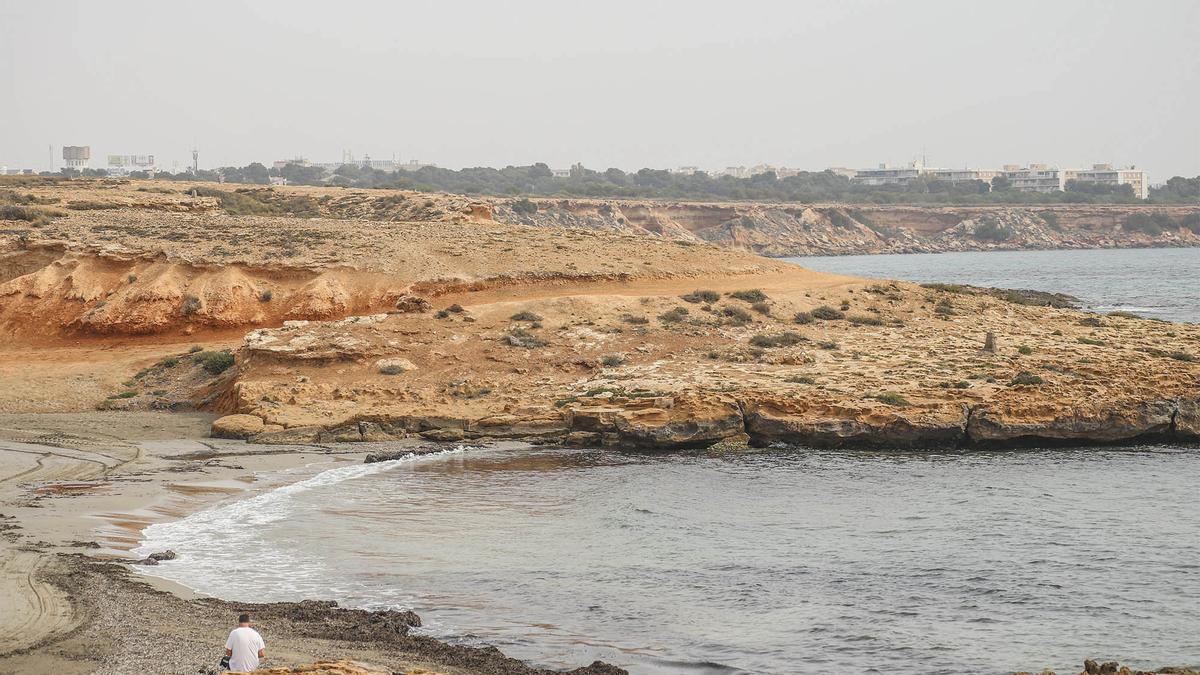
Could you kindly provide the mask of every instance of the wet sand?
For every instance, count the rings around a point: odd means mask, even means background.
[[[404,612],[374,613],[339,609],[323,603],[279,603],[261,606],[202,598],[175,583],[138,573],[127,562],[144,526],[178,518],[215,503],[300,480],[337,465],[362,462],[365,455],[382,449],[370,444],[314,446],[256,446],[204,437],[212,416],[196,414],[91,412],[81,413],[0,415],[0,672],[41,673],[196,673],[217,663],[226,634],[239,610],[252,610],[269,645],[266,666],[306,664],[323,659],[349,658],[397,672],[420,670],[445,673],[541,673],[494,650],[459,647],[408,634],[409,626],[420,621]],[[606,666],[595,666],[583,672],[622,672]],[[403,446],[390,442],[392,452]]]

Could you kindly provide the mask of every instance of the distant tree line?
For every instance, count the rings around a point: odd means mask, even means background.
[[[613,198],[649,198],[708,201],[738,201],[841,202],[863,204],[1200,204],[1200,178],[1172,177],[1163,187],[1151,189],[1148,200],[1139,200],[1130,185],[1115,186],[1069,181],[1064,191],[1037,193],[1012,190],[1007,178],[999,177],[989,184],[982,181],[949,182],[923,176],[904,185],[868,186],[852,183],[847,177],[827,171],[801,173],[780,178],[772,170],[745,178],[680,173],[646,168],[630,173],[614,168],[598,171],[575,165],[568,176],[556,177],[545,163],[496,168],[480,167],[456,170],[427,166],[415,171],[391,172],[348,164],[331,171],[294,163],[270,169],[258,162],[242,167],[225,167],[193,173],[156,172],[156,179],[268,184],[272,176],[282,177],[292,184],[436,191],[472,195]],[[130,177],[147,178],[144,172],[131,172]],[[103,171],[89,169],[87,175]]]

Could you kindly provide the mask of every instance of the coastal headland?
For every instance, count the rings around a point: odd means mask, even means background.
[[[100,180],[4,185],[22,217],[0,222],[0,407],[4,436],[2,596],[9,605],[0,643],[0,669],[120,673],[119,658],[152,665],[154,656],[103,643],[139,611],[160,612],[167,641],[189,654],[219,633],[234,606],[147,587],[96,554],[122,558],[142,526],[263,485],[259,476],[385,457],[419,443],[512,441],[665,450],[713,446],[773,445],[959,449],[1200,439],[1200,326],[1077,311],[1069,298],[1051,294],[837,276],[754,255],[802,252],[791,243],[758,247],[741,235],[723,238],[631,224],[635,204],[608,206],[614,225],[538,221],[511,200],[324,188],[253,188]],[[288,603],[254,610],[276,620],[281,659],[293,664],[342,655],[411,672],[538,672],[490,650],[463,652],[407,635],[408,618],[387,621],[329,607]],[[1125,233],[1112,213],[1102,236],[1061,216],[1056,222],[1081,245],[1195,245],[1190,229],[1157,235]],[[850,232],[832,212],[810,209],[821,233]],[[963,227],[962,241],[991,246],[973,234],[982,217]],[[810,252],[872,252],[874,248],[848,245]],[[874,232],[846,210],[858,238]],[[348,641],[317,628],[350,626]],[[598,663],[579,672],[618,672]],[[175,442],[213,435],[186,448]]]

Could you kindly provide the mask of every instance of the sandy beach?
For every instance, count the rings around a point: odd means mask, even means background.
[[[0,673],[196,673],[217,665],[225,636],[238,611],[252,611],[270,647],[264,667],[312,663],[324,659],[351,659],[392,672],[478,673],[540,672],[492,650],[457,647],[407,633],[420,620],[408,612],[373,613],[335,608],[326,603],[281,603],[259,606],[201,598],[180,585],[138,572],[128,562],[145,526],[180,517],[224,500],[243,498],[347,463],[358,463],[381,446],[264,447],[203,437],[212,416],[198,414],[88,412],[76,413],[6,415],[0,417],[0,514]],[[582,672],[619,672],[599,666]],[[393,452],[406,444],[389,443]]]

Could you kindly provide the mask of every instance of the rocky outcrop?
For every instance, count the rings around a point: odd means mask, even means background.
[[[237,439],[246,439],[264,432],[265,425],[261,417],[247,414],[234,414],[219,418],[212,423],[211,427],[210,436],[214,438]],[[282,430],[281,426],[274,430]]]
[[[855,405],[757,396],[720,395],[634,398],[602,394],[573,402],[563,409],[462,417],[417,414],[356,420],[328,427],[304,426],[285,429],[253,415],[240,414],[219,418],[213,425],[213,437],[244,438],[261,444],[311,444],[396,441],[411,438],[447,442],[510,440],[583,446],[670,450],[712,446],[724,442],[746,442],[759,447],[776,444],[802,447],[931,448],[1014,447],[1042,444],[1108,444],[1160,438],[1194,441],[1200,438],[1200,406],[1194,401],[1149,401],[1140,403],[1032,410],[1013,403],[993,403],[977,406],[953,402],[937,405],[897,406],[869,401]],[[375,462],[413,452],[403,449],[389,455],[377,455]]]
[[[627,402],[621,410],[611,416],[612,428],[615,433],[617,443],[624,447],[670,449],[710,446],[718,442],[744,436],[744,424],[739,404],[732,397],[684,398],[677,401],[673,398],[662,397],[654,399],[637,399]]]
[[[1166,436],[1172,433],[1177,406],[1174,401],[1158,400],[1122,405],[1109,402],[1093,401],[1067,409],[1044,405],[1030,405],[1017,402],[987,404],[972,411],[966,432],[974,443],[1011,445],[1036,442],[1111,443],[1155,436]]]
[[[1200,441],[1200,399],[1194,398],[1185,398],[1177,401],[1174,422],[1174,434],[1177,438],[1194,441]]]
[[[753,444],[762,446],[778,443],[824,447],[868,446],[873,447],[936,447],[959,446],[966,440],[967,408],[961,405],[913,408],[882,405],[849,406],[797,401],[761,400],[746,404],[746,430]]]

